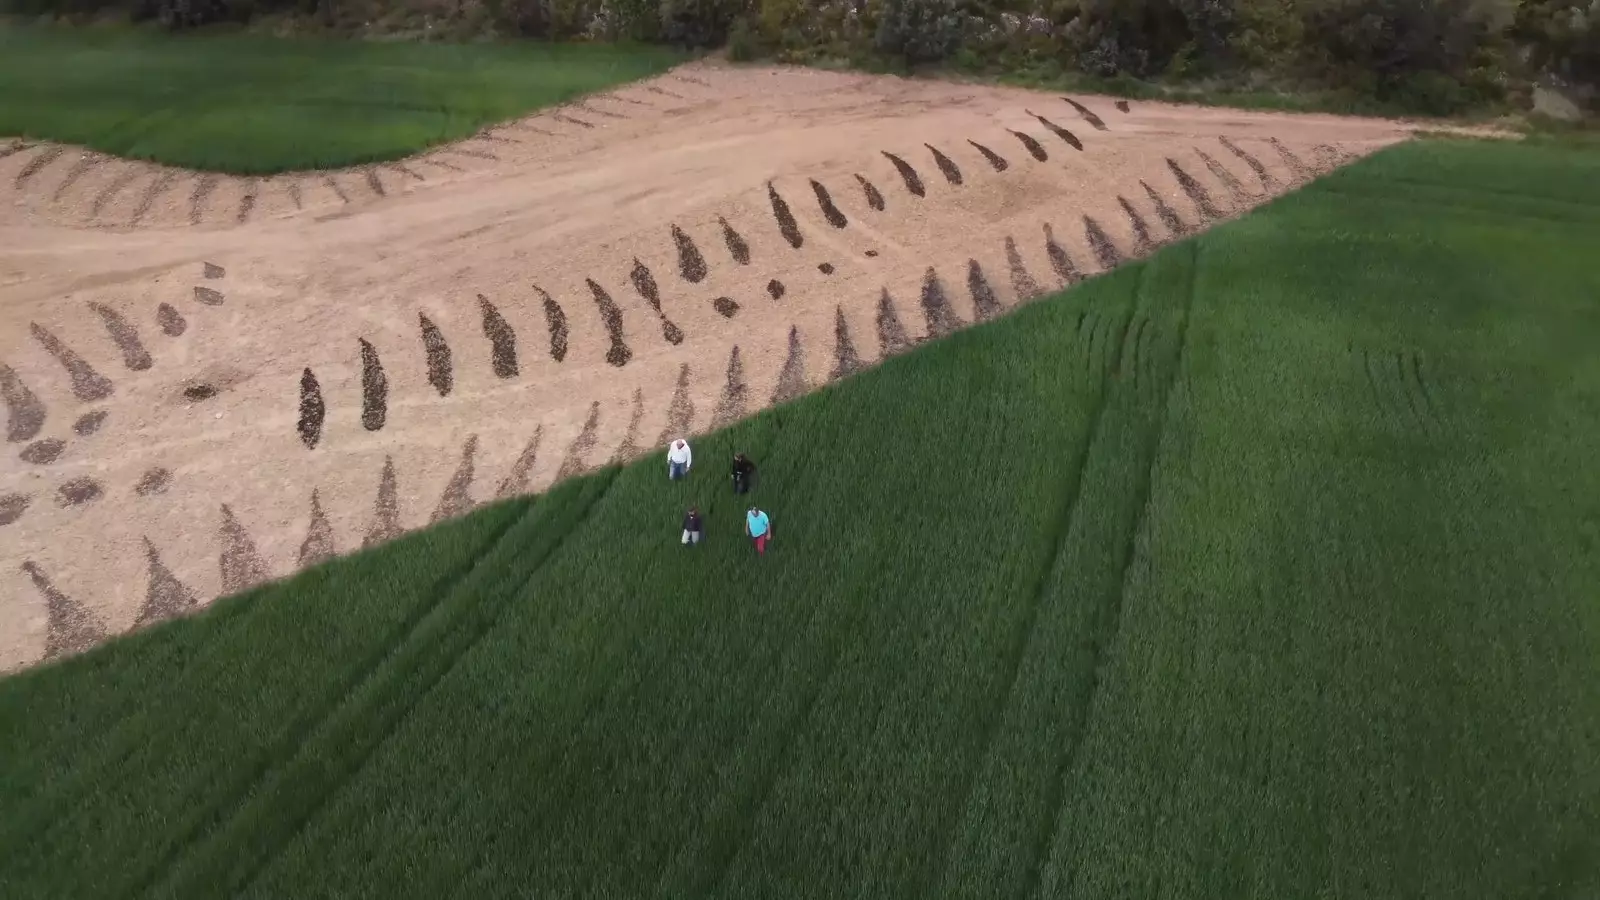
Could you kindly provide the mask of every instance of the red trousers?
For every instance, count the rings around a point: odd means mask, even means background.
[[[768,538],[767,533],[753,538],[753,542],[758,554],[764,554]]]

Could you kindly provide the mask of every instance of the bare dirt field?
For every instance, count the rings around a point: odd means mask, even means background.
[[[700,64],[521,120],[398,164],[255,179],[196,174],[59,147],[0,141],[0,382],[8,419],[0,482],[0,671],[18,669],[501,497],[541,490],[560,477],[659,448],[669,437],[712,429],[1076,280],[1252,207],[1324,171],[1408,136],[1403,123],[1324,116],[1254,113],[790,69],[739,69]]]

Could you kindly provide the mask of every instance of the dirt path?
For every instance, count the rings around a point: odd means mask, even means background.
[[[974,322],[1243,210],[1409,133],[1397,122],[1195,108],[800,70],[693,67],[519,121],[398,165],[260,179],[202,176],[47,147],[22,148],[0,158],[0,387],[8,416],[0,488],[0,671],[16,669],[364,545],[623,456],[655,450],[667,436],[710,429],[859,369],[928,335]]]

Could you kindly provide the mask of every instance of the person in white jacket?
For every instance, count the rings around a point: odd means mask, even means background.
[[[669,466],[668,470],[669,478],[673,480],[678,480],[684,478],[692,467],[692,451],[687,441],[678,438],[670,445],[667,457]]]

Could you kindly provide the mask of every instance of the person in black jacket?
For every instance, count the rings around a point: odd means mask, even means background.
[[[691,507],[688,511],[683,521],[683,527],[681,543],[685,545],[697,545],[702,539],[702,520],[697,508]]]
[[[743,494],[749,491],[755,475],[755,465],[741,452],[735,455],[732,466],[732,478],[735,494]]]

